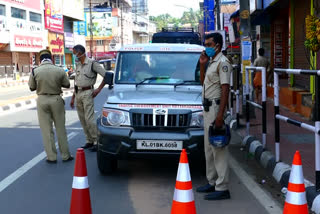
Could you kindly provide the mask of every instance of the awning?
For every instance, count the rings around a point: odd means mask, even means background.
[[[251,20],[251,25],[266,25],[271,23],[271,19],[275,14],[275,10],[279,9],[288,8],[289,6],[289,0],[279,0],[275,1],[266,8],[263,10],[259,10],[252,14],[250,18]]]

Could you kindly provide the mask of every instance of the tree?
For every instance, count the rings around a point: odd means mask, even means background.
[[[155,22],[158,30],[162,30],[161,29],[169,26],[174,27],[181,27],[182,25],[189,24],[195,29],[199,28],[198,27],[199,22],[202,18],[202,14],[200,10],[196,11],[194,11],[191,7],[190,10],[184,12],[181,18],[177,18],[173,17],[169,14],[162,14],[158,16],[151,16],[149,17],[150,21],[151,21]]]

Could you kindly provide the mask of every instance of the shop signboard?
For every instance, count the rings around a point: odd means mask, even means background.
[[[24,35],[19,34],[15,33],[12,33],[12,35],[10,39],[10,50],[14,52],[39,52],[40,50],[45,48],[44,43],[42,36]]]
[[[63,0],[45,0],[45,28],[49,30],[54,32],[63,33],[64,31],[62,7],[63,5]]]
[[[20,8],[27,8],[32,9],[37,11],[41,11],[41,3],[44,1],[40,0],[2,0],[2,2],[6,2],[11,3],[15,5],[20,6]]]
[[[92,11],[92,29],[93,39],[96,40],[101,40],[112,39],[112,29],[113,25],[112,12],[112,8],[93,8]],[[90,39],[90,29],[91,31],[90,22],[90,11],[87,7],[85,10],[85,17],[87,29],[86,30],[86,37]]]
[[[79,22],[74,22],[74,33],[78,35],[82,35],[85,36],[86,34],[86,22],[84,21],[77,21]]]
[[[49,50],[51,51],[52,55],[64,55],[64,35],[62,34],[50,32],[48,32],[48,36]]]
[[[66,33],[64,34],[65,38],[64,36],[65,44],[65,48],[73,48],[75,45],[74,37],[73,33]]]

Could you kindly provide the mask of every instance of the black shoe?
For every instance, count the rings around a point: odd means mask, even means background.
[[[216,191],[206,195],[204,197],[205,200],[221,200],[230,199],[230,192],[227,190],[223,191]]]
[[[215,190],[215,186],[213,186],[208,183],[208,184],[205,185],[197,188],[196,191],[202,193],[214,192]]]
[[[89,150],[92,152],[96,152],[97,150],[97,145],[93,145]]]
[[[67,159],[62,161],[65,162],[66,162],[74,160],[74,158],[75,157],[71,156]]]
[[[86,143],[85,145],[81,147],[81,148],[85,149],[90,148],[94,146],[92,143]]]
[[[50,160],[46,159],[46,162],[52,164],[56,164],[57,162],[57,160]]]

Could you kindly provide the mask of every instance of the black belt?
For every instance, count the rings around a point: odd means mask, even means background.
[[[42,94],[38,94],[41,95],[48,95],[52,96],[57,95],[61,95],[59,94],[52,94],[44,93]]]
[[[95,88],[93,86],[81,87],[79,87],[75,85],[75,90],[77,94],[78,90],[85,91],[85,90],[89,90]]]

